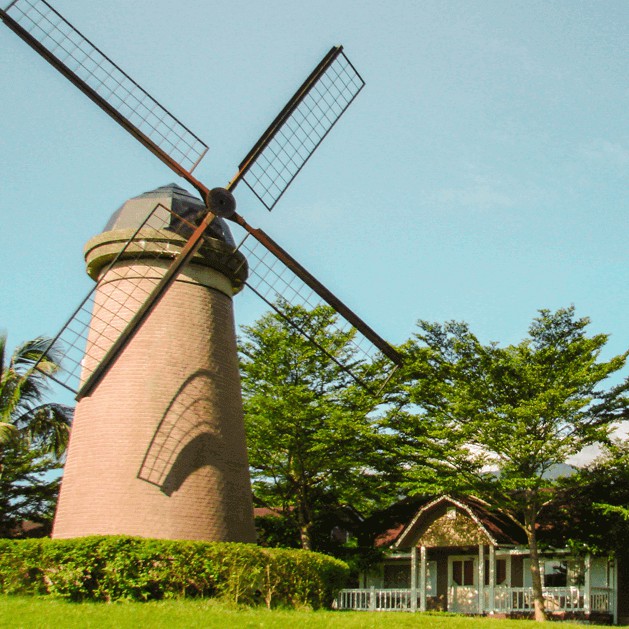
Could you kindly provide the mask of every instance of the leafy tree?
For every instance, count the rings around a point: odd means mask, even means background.
[[[569,477],[562,479],[557,488],[557,497],[549,513],[544,514],[544,519],[553,524],[550,529],[557,538],[566,540],[578,552],[592,552],[596,554],[613,554],[626,547],[626,541],[629,535],[629,442],[618,440],[606,444],[601,455],[591,463]]]
[[[256,498],[261,504],[281,510],[298,530],[302,548],[308,549],[319,546],[312,536],[318,522],[333,508],[348,503],[359,510],[375,498],[378,478],[371,468],[378,446],[378,433],[369,414],[377,404],[375,398],[361,387],[335,362],[357,361],[351,344],[352,332],[340,331],[335,325],[337,315],[331,307],[320,306],[310,310],[281,303],[279,308],[301,327],[328,355],[302,336],[277,312],[266,314],[251,326],[243,327],[239,344],[249,457]]]
[[[608,338],[605,334],[587,335],[589,319],[575,317],[574,307],[553,312],[543,309],[530,325],[528,337],[518,344],[500,348],[497,344],[482,345],[465,323],[450,322],[443,325],[420,321],[420,332],[406,346],[407,365],[397,395],[391,399],[398,406],[388,414],[385,424],[397,434],[396,455],[407,486],[414,493],[430,492],[466,493],[482,497],[503,512],[525,532],[531,552],[531,570],[536,620],[545,619],[536,530],[540,514],[549,500],[549,469],[579,452],[587,445],[607,439],[610,423],[628,416],[629,399],[626,394],[629,382],[605,389],[601,385],[609,376],[622,368],[629,352],[604,361],[599,358]]]
[[[264,547],[301,548],[299,531],[295,521],[281,514],[274,514],[260,515],[255,517],[255,527],[257,535],[257,544]]]
[[[59,480],[50,478],[49,472],[61,467],[61,458],[67,445],[72,414],[71,409],[64,405],[41,402],[48,391],[47,377],[60,369],[54,353],[46,352],[50,340],[41,337],[24,343],[16,348],[12,356],[6,361],[6,335],[0,335],[0,535],[8,536],[14,533],[19,523],[25,520],[46,523],[51,521]]]

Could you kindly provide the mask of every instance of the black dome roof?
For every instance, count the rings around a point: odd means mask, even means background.
[[[206,210],[205,205],[198,197],[174,183],[145,192],[125,202],[120,208],[113,213],[104,228],[104,232],[120,229],[133,229],[139,227],[158,202],[178,215],[192,222]],[[217,216],[209,228],[212,236],[225,242],[230,245],[235,246],[234,240],[225,220]]]

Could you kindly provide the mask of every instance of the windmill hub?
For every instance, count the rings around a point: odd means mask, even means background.
[[[224,188],[217,187],[211,190],[208,196],[208,206],[210,211],[217,216],[224,218],[229,218],[236,212],[236,202],[234,197],[229,191]]]

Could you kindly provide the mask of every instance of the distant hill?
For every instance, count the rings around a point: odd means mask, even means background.
[[[553,466],[544,474],[544,478],[549,479],[556,479],[562,477],[568,477],[574,474],[577,470],[577,468],[571,465],[563,463],[561,463]]]

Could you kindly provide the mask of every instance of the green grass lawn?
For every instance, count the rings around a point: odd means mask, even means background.
[[[1,596],[0,601],[0,627],[16,629],[49,628],[55,629],[78,628],[125,628],[142,629],[155,627],[172,628],[198,628],[231,627],[307,629],[330,628],[399,628],[412,627],[416,629],[434,628],[441,629],[529,629],[535,626],[531,621],[501,620],[486,618],[474,618],[441,614],[309,611],[270,611],[263,609],[236,608],[211,600],[198,601],[192,600],[143,603],[116,603],[112,604],[94,603],[75,604],[47,597],[13,597]],[[576,629],[579,625],[562,622],[561,629]]]

